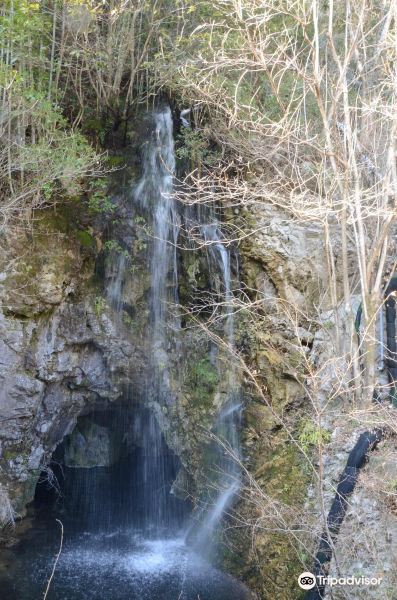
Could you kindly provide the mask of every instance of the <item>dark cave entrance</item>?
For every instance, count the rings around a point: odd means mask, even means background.
[[[154,416],[147,408],[125,402],[110,404],[106,409],[96,410],[79,417],[74,429],[55,450],[50,463],[42,472],[36,487],[34,502],[35,509],[39,512],[52,515],[61,519],[77,530],[108,531],[124,528],[131,528],[156,535],[160,532],[180,529],[191,508],[190,503],[177,497],[171,489],[181,466],[180,460],[169,448]]]
[[[12,557],[0,553],[0,588],[9,600],[30,600],[43,597],[52,573],[49,599],[66,600],[167,600],[200,598],[207,600],[249,599],[248,592],[238,581],[216,569],[194,551],[186,541],[191,506],[172,493],[172,486],[180,468],[180,461],[167,445],[152,412],[140,405],[134,406],[127,402],[118,402],[80,416],[72,433],[59,445],[37,485],[32,517],[29,527],[18,544],[11,551]],[[1,559],[6,567],[1,573]]]

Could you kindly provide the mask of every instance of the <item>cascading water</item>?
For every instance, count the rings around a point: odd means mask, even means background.
[[[150,270],[150,334],[151,363],[143,390],[138,399],[128,390],[119,417],[113,419],[113,444],[124,457],[116,467],[70,470],[68,475],[79,482],[71,491],[71,508],[81,513],[79,521],[72,528],[64,514],[60,515],[65,525],[65,541],[49,597],[53,600],[186,600],[240,600],[250,597],[247,589],[234,579],[218,571],[202,558],[204,545],[209,545],[224,514],[228,509],[240,485],[240,472],[237,462],[227,454],[240,455],[238,431],[241,414],[241,404],[232,368],[228,370],[227,401],[220,410],[213,433],[223,442],[214,444],[217,460],[216,492],[208,500],[207,510],[203,512],[195,539],[195,549],[186,544],[186,505],[169,493],[177,471],[177,458],[167,446],[159,425],[162,409],[174,400],[170,382],[170,354],[178,343],[180,323],[175,307],[178,303],[178,263],[177,246],[182,212],[172,195],[175,164],[172,115],[166,106],[150,115],[150,134],[144,145],[142,161],[142,175],[126,202],[127,218],[131,218],[139,206],[150,218],[152,241],[148,262]],[[34,535],[16,562],[15,585],[8,593],[9,600],[32,600],[39,597],[52,567],[51,556],[58,544],[58,529],[47,527]],[[230,347],[234,347],[233,299],[230,254],[223,240],[218,221],[212,218],[200,225],[212,268],[220,279],[224,321],[224,335]],[[109,264],[107,298],[115,313],[117,321],[122,321],[128,278],[133,276],[128,266],[128,256],[123,252],[115,254]],[[85,429],[101,431],[101,417],[88,415]],[[90,492],[81,505],[78,494]]]
[[[210,556],[214,549],[215,532],[220,523],[223,516],[230,507],[241,485],[241,470],[239,464],[241,457],[239,435],[242,413],[242,403],[238,384],[235,375],[237,368],[233,356],[235,346],[231,258],[230,253],[223,240],[219,224],[212,214],[211,222],[201,226],[202,234],[210,256],[210,261],[215,264],[217,272],[221,274],[222,286],[220,290],[222,311],[224,316],[224,336],[227,343],[230,366],[226,371],[227,381],[227,401],[221,409],[216,422],[213,433],[215,438],[215,449],[217,457],[217,471],[214,484],[210,487],[215,488],[215,493],[209,493],[209,498],[202,513],[200,525],[194,534],[194,544],[201,552],[205,551],[206,555]]]
[[[177,243],[180,225],[180,216],[172,193],[175,164],[171,111],[167,108],[154,114],[155,127],[151,141],[147,143],[144,155],[143,175],[136,188],[133,198],[147,210],[153,210],[153,253],[151,263],[151,292],[150,297],[151,311],[153,368],[151,391],[160,405],[166,400],[168,389],[167,373],[169,341],[166,334],[170,331],[174,336],[180,327],[179,318],[171,313],[169,306],[176,306],[178,299]],[[196,537],[195,546],[207,555],[216,529],[224,513],[229,507],[240,485],[240,470],[236,459],[240,458],[239,433],[242,406],[235,378],[235,368],[227,369],[228,383],[228,401],[221,410],[214,429],[214,435],[220,439],[216,442],[217,466],[217,491],[208,504]],[[235,345],[234,334],[233,300],[230,252],[223,241],[220,226],[214,216],[210,214],[210,222],[200,226],[209,255],[209,262],[222,281],[221,293],[224,317],[224,335],[232,353]],[[158,427],[153,413],[147,437],[151,448],[157,450],[156,434]],[[165,501],[157,497],[157,528],[164,522],[165,514],[161,505]],[[157,464],[164,462],[164,457],[157,453]],[[158,489],[148,477],[149,489]]]
[[[144,404],[151,407],[143,438],[145,451],[143,457],[145,474],[144,489],[148,507],[148,517],[153,530],[158,533],[171,520],[167,510],[168,504],[166,478],[168,467],[162,444],[161,434],[154,411],[166,401],[169,393],[168,376],[168,330],[175,331],[179,325],[176,317],[171,324],[171,313],[169,306],[177,304],[177,289],[178,279],[176,251],[180,220],[172,193],[175,164],[172,115],[168,107],[153,114],[154,126],[150,139],[146,143],[143,155],[143,174],[133,193],[134,202],[138,204],[147,212],[152,214],[152,227],[153,247],[151,259],[150,319],[151,331],[151,361],[150,378],[146,386],[146,396]]]
[[[167,108],[154,114],[155,127],[150,142],[146,144],[142,177],[135,190],[134,197],[145,209],[153,211],[153,251],[151,263],[151,293],[150,297],[151,311],[153,372],[151,393],[155,395],[157,406],[166,400],[168,391],[167,373],[169,340],[166,335],[170,330],[174,338],[180,326],[178,317],[174,315],[172,319],[169,307],[178,303],[178,281],[177,246],[180,224],[180,216],[172,193],[175,162],[171,111]],[[235,380],[235,368],[228,370],[228,400],[218,416],[214,432],[219,441],[216,445],[218,462],[217,491],[203,517],[200,528],[196,535],[195,547],[208,554],[211,541],[224,513],[229,507],[240,485],[240,471],[237,460],[240,456],[239,437],[238,431],[241,418],[241,403]],[[210,257],[210,262],[222,281],[221,295],[223,299],[224,333],[231,352],[234,348],[234,326],[230,252],[223,241],[219,224],[212,214],[209,221],[200,226]],[[157,502],[157,527],[165,518],[160,497]],[[157,449],[156,439],[151,432],[157,430],[150,425],[148,438],[151,448]],[[161,464],[164,459],[159,453],[156,462]],[[156,488],[148,477],[149,486]]]
[[[177,285],[178,281],[177,260],[177,242],[180,224],[180,220],[172,193],[175,164],[172,115],[170,108],[154,113],[155,128],[151,139],[146,144],[143,162],[143,174],[134,192],[134,200],[153,213],[153,232],[154,244],[151,262],[151,302],[153,342],[155,353],[160,350],[165,351],[165,331],[169,314],[168,305],[171,301],[177,302]],[[164,358],[164,352],[159,357],[155,356],[154,360],[158,363],[158,358]]]

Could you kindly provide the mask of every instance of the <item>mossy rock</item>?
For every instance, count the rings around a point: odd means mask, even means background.
[[[197,362],[191,363],[188,368],[189,370],[184,382],[185,386],[190,392],[191,396],[200,403],[203,403],[207,406],[209,402],[212,403],[217,386],[219,382],[219,374],[217,368],[213,365],[208,357],[197,359]]]
[[[272,498],[279,500],[286,504],[293,506],[299,506],[305,498],[308,485],[308,477],[302,461],[302,456],[298,449],[291,441],[280,441],[273,452],[269,452],[265,461],[260,463],[257,467],[254,474],[256,479]]]
[[[96,244],[95,239],[91,234],[89,231],[86,230],[82,231],[80,230],[76,232],[76,236],[78,240],[83,248],[92,249],[96,248]]]

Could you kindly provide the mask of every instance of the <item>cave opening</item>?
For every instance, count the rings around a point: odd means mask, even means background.
[[[148,534],[157,535],[180,529],[191,509],[189,502],[176,496],[173,490],[173,485],[181,467],[180,460],[168,446],[154,415],[146,407],[123,401],[80,415],[73,430],[56,448],[50,462],[43,470],[36,486],[34,504],[34,511],[52,515],[67,523],[70,529],[109,532],[122,528],[129,528]]]

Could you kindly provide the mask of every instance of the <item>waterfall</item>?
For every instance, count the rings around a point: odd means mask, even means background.
[[[157,416],[161,416],[161,408],[173,400],[169,374],[170,350],[175,346],[181,324],[175,310],[178,303],[178,256],[177,247],[183,209],[178,206],[173,194],[173,182],[175,171],[175,160],[172,115],[168,106],[151,113],[149,126],[150,134],[142,148],[142,175],[132,191],[132,205],[148,214],[151,225],[152,248],[148,261],[150,265],[150,335],[151,363],[142,404],[146,410],[145,414],[138,414],[136,418],[140,432],[141,463],[139,467],[142,473],[140,493],[144,507],[144,527],[155,535],[159,534],[171,521],[167,475],[170,471],[169,456],[164,451],[164,443]],[[213,443],[217,463],[211,476],[215,478],[200,519],[201,525],[195,534],[196,546],[201,548],[208,547],[225,512],[230,506],[240,486],[240,470],[234,457],[240,457],[239,434],[242,406],[235,374],[236,365],[229,362],[229,366],[224,369],[223,376],[227,381],[227,400],[220,409],[211,434],[219,440]],[[207,249],[208,265],[212,287],[219,297],[223,319],[223,335],[232,353],[235,345],[231,255],[222,233],[221,225],[213,210],[203,210],[198,213],[198,226]],[[126,260],[122,254],[115,259],[108,294],[116,311],[121,311],[123,307],[122,297],[123,281],[126,274]]]
[[[168,380],[169,348],[168,329],[175,332],[179,327],[178,318],[172,315],[171,306],[176,307],[178,299],[177,243],[180,225],[180,219],[172,191],[175,163],[172,116],[169,106],[153,113],[152,117],[154,126],[150,139],[146,142],[143,154],[143,173],[133,193],[134,201],[152,215],[152,227],[153,247],[150,261],[151,281],[150,295],[151,355],[151,366],[146,387],[146,396],[144,404],[151,409],[142,429],[142,456],[144,475],[142,495],[146,498],[147,520],[156,535],[170,523],[168,490],[166,483],[166,475],[168,471],[168,458],[164,453],[161,431],[154,412],[166,402],[170,393]]]
[[[224,317],[224,335],[231,358],[227,370],[227,401],[221,409],[216,422],[213,433],[216,439],[215,446],[217,457],[217,476],[215,486],[216,493],[210,499],[202,517],[200,525],[194,536],[195,540],[195,545],[201,552],[205,551],[208,556],[213,549],[215,532],[220,523],[222,518],[230,507],[241,485],[241,470],[239,464],[241,453],[239,436],[242,414],[242,404],[237,380],[235,376],[237,369],[233,356],[235,344],[232,281],[230,252],[223,239],[219,223],[212,213],[210,223],[202,224],[201,229],[211,259],[217,266],[217,271],[221,274],[222,286],[220,290],[222,299],[221,304]]]
[[[226,600],[230,598],[246,600],[251,597],[245,586],[211,566],[208,560],[212,540],[240,485],[240,470],[224,449],[240,456],[238,429],[241,412],[241,404],[234,375],[235,365],[231,362],[222,372],[227,391],[212,432],[222,443],[213,443],[216,466],[215,494],[207,498],[208,510],[203,511],[195,545],[186,543],[187,505],[170,493],[181,463],[168,445],[163,433],[164,409],[176,402],[177,392],[173,389],[171,353],[175,353],[182,332],[178,312],[178,242],[181,221],[186,215],[173,196],[175,161],[171,110],[165,106],[147,117],[149,136],[143,145],[141,177],[130,193],[120,198],[119,208],[122,219],[115,221],[119,231],[113,230],[114,239],[105,266],[106,297],[119,327],[125,327],[124,317],[134,310],[129,293],[134,276],[128,251],[133,238],[134,217],[147,220],[151,231],[151,242],[146,257],[150,270],[150,290],[148,295],[149,325],[146,342],[150,352],[150,364],[140,377],[137,391],[132,383],[119,400],[100,411],[82,415],[73,439],[68,448],[69,464],[65,459],[65,447],[59,457],[65,467],[65,503],[58,514],[65,528],[65,539],[50,593],[55,600],[90,600],[94,598],[160,600]],[[211,287],[220,296],[224,323],[223,334],[230,347],[234,347],[233,293],[231,255],[223,238],[220,224],[213,215],[199,217],[199,226],[208,251]],[[40,595],[53,563],[53,549],[59,545],[59,530],[53,526],[37,530],[20,556],[11,600],[29,600]],[[94,466],[87,465],[87,452],[95,450]]]
[[[167,400],[170,393],[168,375],[169,349],[175,341],[180,324],[172,309],[178,302],[178,276],[177,245],[180,227],[180,210],[173,196],[173,181],[175,170],[175,160],[172,115],[168,106],[152,114],[154,127],[150,138],[145,144],[143,155],[143,173],[134,191],[134,201],[152,215],[153,249],[151,259],[151,289],[150,296],[152,367],[147,388],[146,404],[152,408],[145,430],[143,458],[146,472],[144,491],[152,514],[152,523],[158,530],[168,519],[166,509],[167,502],[162,491],[166,488],[163,474],[167,471],[162,446],[159,442],[160,433],[155,413]],[[203,549],[213,537],[225,511],[229,508],[240,486],[240,470],[234,457],[240,457],[239,434],[242,406],[235,376],[236,367],[233,363],[227,370],[227,402],[221,408],[212,433],[220,440],[215,444],[217,460],[216,471],[216,491],[208,502],[209,507],[202,516],[200,528],[196,535],[196,546]],[[216,278],[221,281],[219,290],[224,318],[224,336],[232,352],[235,346],[231,262],[230,252],[223,238],[220,225],[212,211],[200,216],[200,229],[208,250],[209,267],[216,275],[212,284],[216,289]]]
[[[155,112],[153,116],[155,127],[150,140],[147,142],[143,157],[143,173],[134,193],[134,198],[147,210],[153,210],[153,231],[154,245],[151,263],[151,317],[153,332],[153,344],[155,351],[165,344],[165,330],[168,313],[167,304],[172,301],[177,303],[177,284],[178,280],[177,265],[177,245],[180,223],[178,212],[173,196],[173,180],[175,169],[175,161],[172,117],[170,109],[167,107],[162,110]]]
[[[133,438],[137,456],[133,466],[135,481],[131,485],[133,507],[130,516],[131,523],[145,535],[154,538],[165,535],[181,527],[186,511],[185,504],[170,494],[171,483],[177,474],[176,458],[167,446],[159,422],[162,407],[173,400],[169,379],[170,350],[175,343],[180,325],[175,309],[178,303],[178,280],[177,247],[180,225],[180,217],[176,201],[173,196],[173,181],[175,170],[175,161],[172,114],[169,107],[163,107],[146,116],[147,138],[142,145],[142,170],[140,178],[124,201],[124,211],[125,219],[132,222],[135,214],[142,220],[144,213],[151,236],[147,258],[148,268],[150,272],[148,345],[150,362],[147,374],[143,374],[143,389],[138,400],[134,399],[132,390],[128,390],[129,404],[134,406]],[[116,241],[116,251],[110,255],[107,293],[107,297],[119,323],[127,300],[128,281],[133,275],[129,269],[128,249]]]
[[[209,224],[204,224],[201,228],[206,245],[208,245],[209,252],[217,267],[222,277],[223,287],[222,293],[224,305],[225,323],[224,333],[231,349],[233,349],[235,344],[234,337],[233,295],[231,287],[231,261],[230,252],[223,242],[219,224],[213,215],[212,217],[213,221]]]

